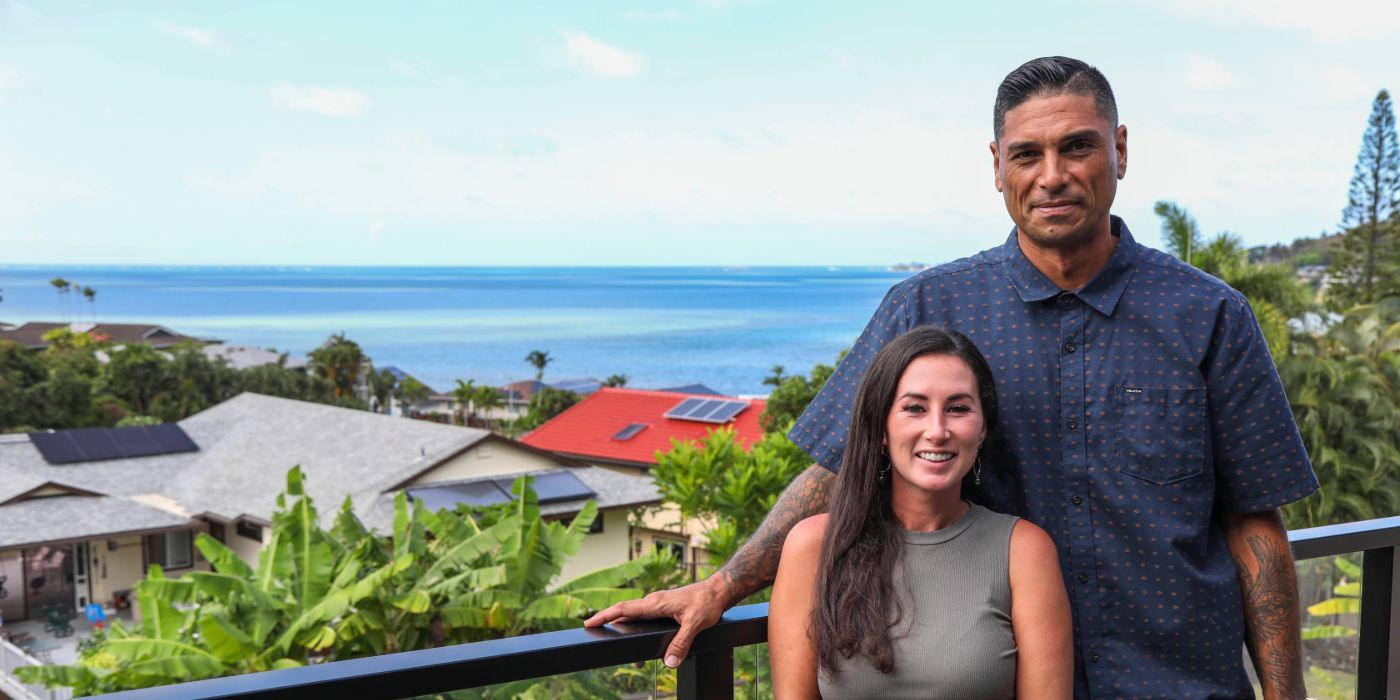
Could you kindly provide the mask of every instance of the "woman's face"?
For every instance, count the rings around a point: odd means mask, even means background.
[[[927,355],[915,359],[908,365],[900,379],[893,404],[888,413],[884,443],[891,462],[894,482],[933,492],[959,487],[962,479],[973,466],[979,448],[987,433],[976,377],[965,361],[953,355]]]

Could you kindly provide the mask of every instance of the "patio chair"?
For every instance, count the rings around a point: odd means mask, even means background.
[[[74,630],[70,622],[71,616],[66,613],[60,605],[54,605],[46,609],[48,621],[45,625],[44,629],[50,632],[56,637],[66,637],[73,634]]]

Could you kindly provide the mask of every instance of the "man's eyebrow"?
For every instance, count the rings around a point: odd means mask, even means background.
[[[1072,132],[1061,139],[1061,143],[1070,143],[1078,141],[1091,141],[1098,142],[1102,140],[1101,133],[1095,129],[1087,128]]]
[[[1023,140],[1008,144],[1003,148],[1007,153],[1038,147],[1038,143],[1033,141]]]

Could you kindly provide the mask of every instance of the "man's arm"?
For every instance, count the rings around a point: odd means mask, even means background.
[[[618,603],[594,615],[584,623],[590,627],[636,618],[670,617],[682,625],[665,653],[665,664],[674,668],[685,658],[696,634],[716,623],[725,610],[752,594],[772,584],[776,575],[779,559],[787,534],[795,524],[810,516],[826,512],[834,474],[815,463],[796,477],[779,498],[756,532],[719,572],[700,582],[672,590],[654,592],[639,600]]]
[[[1296,574],[1286,531],[1279,511],[1275,509],[1257,513],[1228,513],[1222,516],[1226,540],[1234,558],[1243,597],[1247,644],[1266,700],[1301,700],[1306,696],[1301,667],[1300,618]]]

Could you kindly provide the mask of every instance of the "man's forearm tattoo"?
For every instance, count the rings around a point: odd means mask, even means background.
[[[724,576],[729,584],[731,595],[730,605],[736,604],[745,597],[771,585],[775,578],[784,541],[792,527],[806,517],[827,512],[830,485],[834,482],[834,473],[818,466],[804,471],[786,488],[755,533],[721,570],[720,575]]]
[[[1271,686],[1284,698],[1302,697],[1306,694],[1302,685],[1301,654],[1296,631],[1300,625],[1295,575],[1288,555],[1281,544],[1273,538],[1252,534],[1246,541],[1257,563],[1257,573],[1252,574],[1245,561],[1238,554],[1234,557],[1242,590],[1248,637],[1258,673],[1266,688]]]

